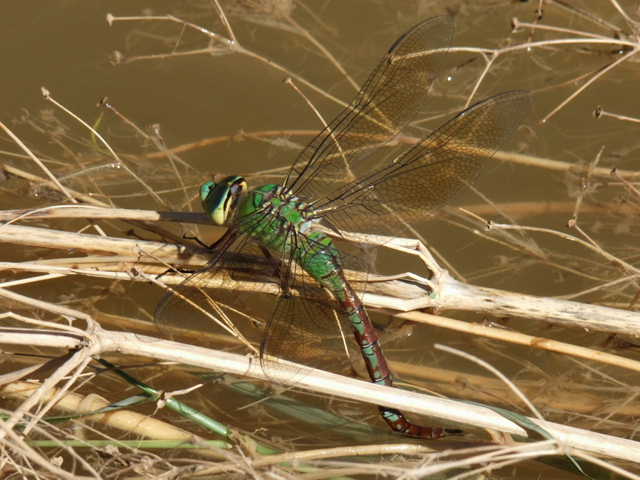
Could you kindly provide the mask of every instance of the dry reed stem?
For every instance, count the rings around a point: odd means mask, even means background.
[[[471,405],[427,396],[390,387],[385,387],[301,366],[295,367],[304,369],[306,375],[297,383],[298,387],[373,404],[384,404],[410,412],[434,415],[451,420],[523,435],[524,431],[489,410]],[[174,361],[193,366],[197,366],[255,378],[266,379],[258,364],[247,357],[124,332],[114,332],[100,329],[91,334],[91,345],[83,348],[88,355],[98,355],[116,351],[125,354],[143,355],[158,359]],[[561,444],[620,459],[640,462],[640,448],[636,442],[561,425],[555,423],[530,419],[552,433]],[[59,336],[34,331],[32,336],[28,333],[30,343],[45,346],[59,346],[64,343],[70,348],[79,346],[78,339],[68,336],[65,343]],[[9,328],[3,328],[3,342],[7,344],[23,344],[26,334]],[[291,372],[286,367],[283,376],[277,380],[285,383]],[[270,373],[269,378],[281,375],[275,371]]]
[[[615,366],[633,371],[640,372],[640,361],[601,351],[568,343],[537,336],[533,336],[521,333],[483,325],[466,322],[436,315],[414,311],[405,313],[400,313],[393,315],[397,318],[425,324],[440,328],[445,328],[471,335],[475,335],[538,349],[590,360],[601,363]]]
[[[4,441],[5,447],[17,457],[24,457],[31,463],[27,469],[37,466],[55,476],[55,478],[74,480],[96,479],[100,478],[98,474],[89,463],[77,455],[72,455],[79,460],[83,467],[93,474],[92,476],[84,476],[73,474],[59,467],[48,458],[43,456],[28,444],[24,437],[0,421],[0,438],[6,436],[7,441]],[[42,475],[42,472],[34,470],[28,473],[34,476]],[[24,468],[16,466],[16,472],[22,471]]]
[[[435,295],[420,294],[420,289],[415,289],[416,298],[410,299],[393,298],[389,296],[409,288],[398,282],[378,283],[363,298],[365,305],[410,312],[397,317],[472,334],[593,360],[627,369],[640,370],[638,361],[587,348],[556,341],[449,319],[410,311],[421,308],[434,307],[443,310],[453,309],[485,312],[494,315],[515,315],[596,330],[640,335],[640,315],[633,312],[555,299],[535,297],[465,284],[452,279],[431,258],[426,260],[430,269],[436,272]],[[149,277],[132,273],[133,268],[143,274],[144,268],[140,262],[157,262],[159,258],[174,262],[185,259],[183,254],[175,253],[175,247],[157,242],[145,242],[127,239],[110,239],[94,236],[26,227],[12,225],[0,227],[0,240],[16,242],[17,237],[24,243],[51,248],[66,248],[107,251],[118,256],[107,260],[115,263],[106,263],[98,268],[78,268],[76,260],[68,260],[74,267],[63,267],[46,264],[38,266],[37,262],[16,264],[9,262],[0,263],[0,268],[28,271],[90,276],[135,281],[149,281]],[[270,289],[253,282],[238,282],[223,284],[221,279],[212,279],[209,288],[231,288],[235,291],[258,291],[277,295],[280,291],[275,285]],[[163,278],[163,283],[180,284],[183,276],[167,274]],[[395,244],[401,244],[406,251],[411,251],[414,241],[396,239]],[[206,265],[206,256],[199,260],[197,256],[189,259],[189,265]],[[417,247],[416,251],[424,251],[424,247]],[[386,245],[395,245],[384,239]],[[90,258],[84,260],[96,262]],[[165,270],[161,267],[157,273]],[[113,271],[114,267],[122,270]]]
[[[109,152],[119,165],[145,189],[151,197],[155,199],[159,204],[164,205],[164,200],[140,177],[125,163],[120,158],[103,136],[82,119],[54,99],[46,88],[42,87],[42,93],[44,98],[58,108],[77,121],[99,139],[102,144]]]
[[[377,236],[367,236],[371,241],[421,256],[435,276],[432,280],[424,279],[424,284],[432,284],[435,295],[424,294],[412,299],[397,299],[373,293],[364,294],[363,300],[366,305],[403,311],[433,307],[443,310],[464,310],[489,313],[495,315],[511,315],[538,319],[592,330],[640,335],[640,314],[631,311],[544,297],[537,297],[467,284],[454,280],[429,257],[421,243],[408,239],[390,239]],[[83,250],[89,252],[108,252],[134,262],[137,270],[144,271],[140,263],[157,264],[158,259],[183,265],[202,266],[207,264],[207,256],[196,253],[189,255],[179,246],[157,242],[79,234],[36,227],[27,227],[15,225],[0,226],[0,242],[51,248]],[[225,286],[234,290],[278,293],[279,289],[274,285],[271,289],[259,283],[235,281]],[[118,278],[139,281],[146,281],[132,270],[132,263],[122,263],[120,267],[116,264],[114,270],[119,273]],[[84,273],[94,276],[109,276],[100,270],[90,271],[73,268],[65,271],[73,274]],[[47,272],[46,268],[32,268],[27,265],[5,263],[3,267]],[[215,288],[225,287],[222,278],[211,277],[208,287]],[[166,282],[176,284],[184,277],[168,274]],[[63,268],[52,268],[47,273],[64,272]],[[351,235],[355,239],[363,239],[362,235]]]
[[[533,23],[521,22],[515,18],[511,20],[513,29],[524,28],[531,30],[545,30],[574,35],[575,37],[525,42],[500,48],[454,47],[425,51],[420,55],[430,55],[443,52],[454,53],[458,52],[473,53],[485,60],[485,68],[476,81],[474,86],[466,101],[465,107],[469,106],[494,63],[499,57],[520,51],[528,51],[538,48],[547,48],[555,46],[578,45],[610,45],[631,50],[598,71],[575,91],[548,113],[541,121],[543,123],[547,121],[583,91],[605,74],[637,54],[640,49],[640,45],[637,41],[562,28]],[[298,82],[345,108],[345,103],[331,95],[319,87],[274,61],[243,47],[237,40],[223,12],[220,8],[218,12],[230,35],[229,38],[198,25],[172,15],[160,16],[139,16],[119,17],[108,13],[106,22],[111,26],[114,22],[131,21],[143,22],[156,21],[167,21],[180,24],[184,28],[191,29],[204,35],[210,39],[210,47],[170,53],[132,56],[125,59],[118,51],[117,58],[121,61],[131,62],[189,55],[213,54],[222,49],[230,53],[237,53],[251,57],[293,78]],[[340,69],[339,65],[331,55],[329,59]]]
[[[509,421],[485,408],[472,406],[391,387],[383,387],[364,381],[349,378],[296,364],[295,369],[303,371],[303,377],[296,383],[297,387],[304,388],[326,394],[373,404],[382,404],[417,413],[445,418],[450,420],[525,436],[524,430]],[[199,367],[286,384],[291,374],[290,362],[278,361],[284,368],[274,365],[267,377],[255,359],[245,356],[178,343],[138,334],[101,330],[83,340],[91,339],[91,346],[83,349],[87,355],[98,355],[114,352],[137,355]],[[75,337],[66,337],[66,342],[61,341],[60,337],[63,333],[56,334],[36,332],[32,334],[6,327],[1,329],[4,343],[8,345],[14,344],[21,345],[28,336],[30,344],[42,346],[58,346],[64,344],[78,347],[79,343]]]

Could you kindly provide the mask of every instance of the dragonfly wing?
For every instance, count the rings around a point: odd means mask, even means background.
[[[335,358],[346,358],[340,351],[352,345],[351,327],[339,302],[292,258],[282,259],[282,293],[278,299],[267,328],[261,347],[261,363],[267,375],[275,380],[276,375],[269,374],[276,363],[275,358],[298,362],[326,370],[334,370],[342,363]],[[361,294],[366,284],[366,269],[359,257],[345,254],[341,251],[335,250],[335,256],[330,262],[341,277],[345,275],[343,267],[350,268],[348,281],[353,282],[354,288]],[[290,235],[297,248],[304,252],[316,252],[325,245],[319,245],[317,241],[301,233],[291,231]],[[295,367],[285,366],[288,375],[287,383],[295,384],[301,376]],[[302,263],[308,262],[313,253],[309,253]]]
[[[530,113],[530,95],[524,91],[512,91],[499,94],[476,104],[465,110],[402,155],[374,174],[369,182],[378,196],[386,203],[400,209],[414,209],[438,207],[447,202],[450,198],[475,180],[483,164],[494,155],[497,149],[503,147]]]
[[[400,235],[404,232],[388,232],[389,225],[397,226],[398,222],[389,222],[389,217],[395,215],[409,221],[414,216],[424,217],[426,212],[443,205],[464,188],[473,183],[485,162],[494,155],[498,148],[503,147],[530,113],[530,95],[524,91],[511,91],[494,96],[469,107],[399,156],[388,158],[385,164],[342,189],[331,202],[326,216],[330,223],[340,228],[366,232]]]
[[[257,300],[250,303],[243,300],[248,297],[240,292],[267,293],[278,292],[278,278],[274,276],[274,267],[264,256],[258,247],[244,235],[237,235],[230,229],[221,240],[213,252],[213,261],[206,267],[189,275],[178,286],[169,286],[170,290],[158,304],[154,317],[154,321],[165,335],[174,338],[187,338],[202,346],[209,346],[220,340],[229,345],[230,334],[242,343],[258,342],[266,321],[263,308]]]
[[[297,195],[310,199],[320,199],[372,169],[371,163],[361,161],[380,147],[391,143],[401,130],[425,107],[430,87],[450,62],[444,51],[450,44],[453,32],[453,22],[450,16],[440,16],[419,23],[396,41],[373,71],[352,103],[346,108],[306,147],[293,164],[288,179],[287,187]],[[443,51],[429,54],[426,49]]]
[[[327,344],[327,335],[331,320],[335,315],[335,311],[331,306],[331,300],[325,291],[324,298],[319,298],[321,290],[318,285],[301,284],[302,276],[296,280],[296,287],[278,297],[260,346],[260,360],[263,370],[269,379],[277,383],[284,383],[295,386],[304,374],[293,364],[281,364],[280,360],[327,369],[329,365],[326,361],[329,350]]]
[[[277,358],[325,369],[336,366],[340,361],[327,362],[328,351],[335,351],[340,338],[336,324],[345,320],[334,298],[290,256],[286,258],[277,257],[245,235],[234,234],[238,227],[236,223],[214,248],[212,265],[190,275],[163,298],[156,310],[155,320],[165,334],[173,338],[186,338],[202,346],[210,346],[219,340],[229,345],[230,334],[245,343],[260,344],[260,363],[267,377],[276,383],[296,384],[302,373],[293,365],[282,366]],[[300,251],[309,252],[324,246],[292,228],[287,234],[291,243]],[[246,228],[255,222],[263,226],[268,219],[253,216],[241,220]],[[340,354],[331,356],[332,359],[343,358]],[[351,332],[347,329],[344,334],[349,338]]]

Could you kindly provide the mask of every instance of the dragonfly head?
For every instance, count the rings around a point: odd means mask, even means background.
[[[200,196],[203,208],[206,214],[210,216],[214,224],[219,225],[225,225],[234,211],[241,196],[247,191],[248,187],[244,178],[240,176],[229,176],[218,182],[209,181],[203,184],[200,188]]]

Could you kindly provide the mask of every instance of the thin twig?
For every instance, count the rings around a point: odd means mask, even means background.
[[[75,199],[53,174],[44,164],[39,158],[34,155],[31,151],[11,130],[6,127],[4,123],[0,122],[0,126],[11,139],[27,154],[50,179],[51,183],[73,203],[78,203]]]
[[[164,201],[145,181],[129,168],[127,164],[123,162],[105,139],[92,127],[79,117],[54,99],[45,87],[41,87],[43,97],[48,101],[77,121],[90,131],[95,137],[99,139],[112,156],[124,170],[128,172],[156,201],[162,205],[166,205]]]

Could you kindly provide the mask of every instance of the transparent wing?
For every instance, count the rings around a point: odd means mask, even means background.
[[[339,228],[364,232],[401,234],[397,232],[389,232],[390,218],[395,214],[406,220],[411,220],[412,216],[424,216],[425,212],[443,205],[462,189],[473,182],[487,160],[493,156],[496,150],[507,142],[530,112],[530,98],[528,93],[523,91],[512,91],[497,95],[475,104],[457,115],[414,146],[395,157],[386,158],[385,164],[344,187],[331,198],[317,206],[331,224]],[[386,218],[386,222],[375,222],[378,217]]]
[[[335,369],[342,363],[343,353],[336,353],[342,343],[339,332],[342,327],[345,336],[350,340],[351,332],[335,299],[295,262],[292,254],[285,258],[278,258],[245,235],[238,234],[240,223],[244,229],[256,225],[269,229],[277,227],[264,222],[278,222],[275,218],[257,213],[240,220],[231,227],[213,251],[213,263],[206,268],[192,274],[163,298],[156,309],[155,320],[165,334],[174,338],[185,336],[195,343],[210,346],[212,339],[226,341],[219,334],[229,334],[244,342],[260,346],[260,364],[268,378],[279,383],[296,384],[302,374],[294,365],[283,366],[279,359],[324,369]],[[286,234],[302,256],[320,246],[316,242],[291,228]]]
[[[159,301],[154,317],[154,321],[165,335],[171,338],[188,339],[194,343],[205,346],[220,341],[226,344],[232,344],[230,335],[236,338],[235,344],[258,344],[267,318],[259,304],[244,302],[243,298],[249,298],[245,292],[266,293],[279,291],[273,268],[255,245],[244,236],[235,235],[230,231],[224,237],[213,254],[213,261],[209,266],[189,275],[178,286],[168,286],[172,289]]]
[[[235,218],[222,238],[213,246],[211,263],[206,267],[190,275],[179,285],[175,287],[159,302],[155,315],[155,322],[168,334],[177,327],[187,327],[204,332],[203,338],[210,332],[220,332],[225,331],[241,338],[241,331],[256,325],[260,335],[251,335],[251,342],[259,344],[268,318],[273,304],[273,297],[269,298],[267,304],[263,300],[267,294],[276,295],[280,293],[280,277],[279,260],[273,258],[246,233],[256,228],[264,228],[276,231],[278,229],[277,220],[265,211],[257,211],[249,215]],[[265,295],[247,295],[247,292]]]
[[[313,278],[291,257],[282,260],[282,274],[281,279],[282,293],[277,300],[275,308],[267,326],[261,346],[261,363],[266,374],[271,377],[270,370],[275,363],[274,358],[284,359],[327,370],[334,370],[342,362],[338,359],[345,358],[341,351],[346,346],[353,347],[351,327],[341,306],[336,299]],[[361,295],[364,290],[367,269],[360,257],[351,256],[335,250],[336,255],[331,261],[338,275],[344,277],[345,264],[350,270],[350,281],[354,282]],[[323,246],[307,236],[293,230],[289,232],[291,241],[300,252],[300,257],[310,256]],[[295,384],[300,377],[300,372],[293,367],[287,367],[289,383]],[[308,258],[300,261],[308,264]]]
[[[310,282],[295,269],[291,276],[295,278],[294,284],[288,292],[279,296],[272,314],[265,330],[260,348],[260,360],[263,370],[270,379],[277,381],[276,368],[286,372],[286,384],[296,384],[303,375],[296,367],[291,365],[284,367],[277,361],[280,359],[329,370],[336,367],[339,362],[329,353],[335,351],[335,342],[338,330],[331,322],[336,315],[332,298],[316,284]],[[333,361],[327,363],[327,356],[333,357]]]
[[[450,16],[441,16],[424,21],[415,26],[396,41],[373,71],[352,103],[332,121],[330,125],[310,143],[295,161],[289,173],[287,187],[297,195],[310,199],[320,199],[370,170],[372,166],[364,161],[375,149],[390,143],[403,127],[416,118],[417,113],[424,109],[430,87],[446,65],[444,52],[428,54],[427,49],[444,49],[450,45],[453,31],[453,23]]]

